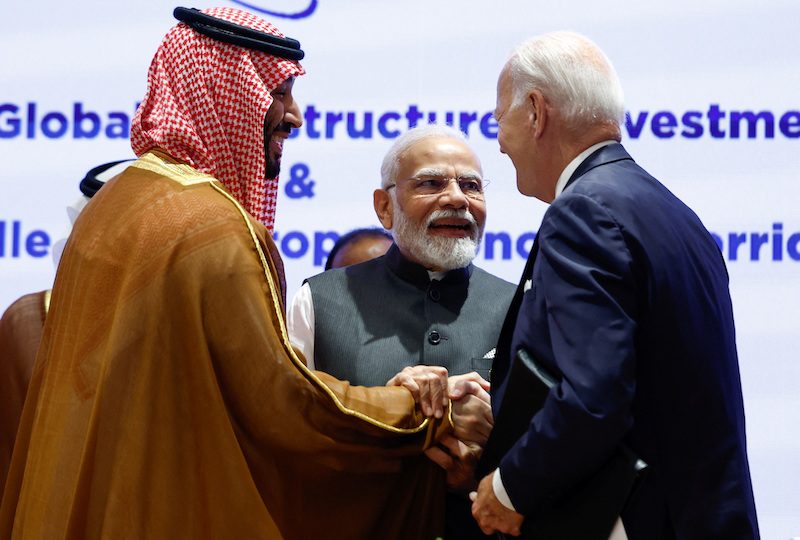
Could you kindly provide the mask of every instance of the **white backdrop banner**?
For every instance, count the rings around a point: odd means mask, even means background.
[[[431,122],[450,123],[464,130],[482,160],[485,174],[492,182],[487,192],[488,222],[477,265],[516,283],[546,206],[518,194],[510,161],[499,153],[493,116],[497,75],[514,46],[529,36],[566,28],[587,34],[604,49],[618,70],[626,95],[627,120],[623,128],[623,143],[636,160],[693,208],[714,234],[728,264],[736,321],[753,481],[763,538],[782,539],[800,534],[800,436],[796,427],[800,409],[800,365],[797,350],[800,311],[800,75],[797,60],[800,5],[794,0],[774,0],[767,6],[743,0],[677,0],[667,3],[579,0],[557,3],[511,0],[500,3],[460,0],[385,2],[329,0],[220,0],[187,6],[235,5],[261,14],[304,45],[308,74],[294,86],[306,122],[285,146],[275,238],[286,263],[289,296],[305,278],[320,271],[334,239],[354,228],[379,225],[372,209],[372,191],[378,186],[380,161],[393,140],[412,125]],[[79,198],[78,183],[91,167],[109,161],[133,157],[128,141],[130,120],[144,93],[148,64],[164,33],[175,23],[171,13],[176,4],[160,0],[130,2],[15,0],[5,7],[0,47],[0,311],[23,294],[51,287],[55,271],[52,257],[70,230],[65,208]]]

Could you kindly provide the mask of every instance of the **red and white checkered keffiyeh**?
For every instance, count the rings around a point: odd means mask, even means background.
[[[167,33],[149,68],[147,92],[132,121],[131,140],[133,151],[139,156],[156,148],[221,181],[235,198],[257,219],[271,231],[273,226],[278,187],[278,178],[265,179],[264,118],[272,102],[270,92],[288,78],[305,74],[299,63],[212,39],[196,32],[181,22]],[[252,14],[233,8],[209,8],[201,11],[215,17],[277,36],[285,37],[275,26]]]

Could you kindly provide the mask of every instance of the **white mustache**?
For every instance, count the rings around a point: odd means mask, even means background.
[[[434,210],[428,217],[426,225],[428,226],[432,225],[435,220],[446,218],[455,218],[464,219],[468,221],[471,227],[477,227],[477,222],[469,210],[464,209],[460,210],[452,209],[442,209],[438,210]]]

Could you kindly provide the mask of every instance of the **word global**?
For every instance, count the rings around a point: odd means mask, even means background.
[[[28,139],[34,139],[42,135],[47,138],[58,139],[68,135],[75,139],[92,139],[102,135],[110,139],[128,139],[130,134],[130,121],[138,105],[134,106],[130,115],[120,111],[112,111],[101,116],[99,113],[85,110],[82,103],[75,102],[70,114],[54,111],[41,114],[36,103],[28,103],[23,114],[19,107],[12,104],[0,104],[0,138],[15,138],[23,136]]]

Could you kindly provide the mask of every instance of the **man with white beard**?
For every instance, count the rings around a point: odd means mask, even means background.
[[[397,139],[383,159],[381,188],[374,191],[374,207],[381,224],[392,233],[394,243],[385,255],[363,263],[329,271],[307,279],[290,306],[287,317],[290,340],[303,352],[309,366],[356,385],[398,384],[410,371],[429,369],[421,366],[443,366],[451,376],[475,371],[488,380],[495,345],[515,287],[471,264],[482,238],[486,215],[482,166],[460,131],[446,126],[429,125],[410,130]],[[466,492],[448,498],[446,538],[483,538],[470,514]],[[464,490],[466,485],[455,486],[462,448],[452,438],[428,456],[448,471],[451,490]]]

